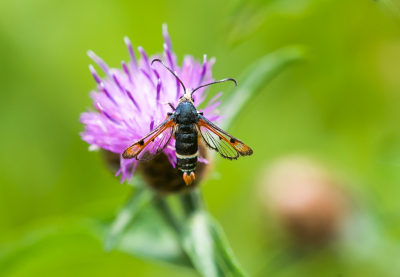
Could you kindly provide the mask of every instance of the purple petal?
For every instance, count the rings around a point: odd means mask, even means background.
[[[217,101],[217,102],[209,106],[208,106],[204,109],[204,113],[208,113],[216,109],[221,103],[221,101]]]
[[[149,75],[144,69],[140,69],[140,70],[145,76],[153,86],[155,86],[153,82],[153,81]]]
[[[125,62],[126,61],[122,61],[121,63],[122,67],[128,78],[130,82],[131,83],[132,83],[132,79],[128,68]]]
[[[92,65],[89,65],[89,68],[92,75],[97,83],[100,84],[101,82],[101,80],[96,71]]]
[[[156,98],[158,102],[160,99],[161,84],[161,79],[158,79],[157,86],[157,94]]]
[[[220,120],[224,118],[224,117],[219,115],[213,114],[215,115],[208,116],[207,119],[212,122],[217,122],[222,121]]]
[[[198,162],[204,163],[205,164],[209,164],[209,161],[206,159],[200,156],[198,156]]]
[[[164,39],[165,42],[169,50],[170,49],[172,52],[172,45],[168,31],[168,28],[166,23],[165,22],[162,26],[162,32]]]
[[[132,168],[128,177],[128,183],[130,182],[135,172],[139,162],[138,161],[134,161],[136,162],[133,162],[133,164]]]
[[[155,70],[152,66],[153,71],[157,78],[158,79],[160,79],[160,76],[156,69]]]
[[[200,77],[198,85],[199,86],[201,85],[204,79],[207,68],[207,55],[204,55],[203,62],[202,70],[200,74]]]
[[[117,86],[122,93],[124,91],[116,75],[114,74],[112,74],[113,78],[114,81]]]
[[[124,40],[127,47],[130,58],[131,63],[132,65],[135,69],[138,68],[138,67],[135,55],[131,42],[128,37],[124,37]]]
[[[109,68],[107,64],[99,57],[92,51],[90,49],[87,53],[88,56],[107,74],[109,74]]]
[[[141,111],[140,106],[138,104],[134,99],[130,91],[126,88],[125,87],[125,91],[128,96],[134,105],[139,111],[140,113]]]
[[[97,108],[109,119],[113,122],[117,124],[121,124],[121,122],[119,121],[108,113],[109,112],[106,112],[100,104],[101,103],[96,103]]]
[[[148,57],[144,49],[142,48],[144,47],[139,46],[138,48],[138,52],[139,51],[146,66],[149,73],[150,75],[151,71],[151,65],[150,65]]]
[[[150,132],[153,131],[154,127],[154,118],[152,118],[150,125]]]
[[[171,153],[170,151],[164,151],[164,152],[166,155],[169,161],[173,167],[174,168],[176,168],[176,156],[174,152]]]
[[[99,84],[102,90],[112,102],[116,105],[118,105],[114,98],[111,95],[105,86],[104,83],[101,83]]]
[[[212,98],[210,100],[207,104],[206,106],[208,106],[212,104],[219,98],[223,95],[223,92],[220,92],[218,93]]]
[[[174,72],[174,65],[172,57],[172,55],[169,48],[168,48],[167,44],[164,43],[164,49],[169,62],[170,67]]]

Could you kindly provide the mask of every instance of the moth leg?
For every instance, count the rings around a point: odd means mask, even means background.
[[[172,103],[168,102],[163,102],[165,103],[158,101],[159,103],[163,105],[167,105],[168,104],[171,108],[174,112],[176,109],[173,105]]]
[[[168,104],[172,109],[173,110],[175,111],[176,109],[169,101]]]

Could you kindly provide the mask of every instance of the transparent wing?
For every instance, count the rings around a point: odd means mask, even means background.
[[[172,117],[170,116],[162,123],[150,133],[127,148],[122,155],[124,159],[130,159],[135,158],[140,161],[145,162],[150,160],[156,155],[162,152],[162,151],[167,145],[171,138],[173,134],[173,128],[175,124]]]
[[[203,116],[198,114],[199,119],[198,123],[202,137],[208,147],[220,153],[222,157],[226,158],[231,160],[236,159],[240,156],[248,156],[253,154],[253,150],[238,139],[230,135],[215,125]]]

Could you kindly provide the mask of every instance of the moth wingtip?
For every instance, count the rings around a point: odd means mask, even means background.
[[[125,159],[131,159],[135,157],[135,155],[133,155],[132,150],[129,148],[127,149],[122,153],[122,157]]]
[[[125,159],[129,159],[130,157],[126,152],[125,150],[122,154],[122,157]]]

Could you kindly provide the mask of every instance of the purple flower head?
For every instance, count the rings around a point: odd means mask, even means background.
[[[152,60],[156,58],[161,59],[178,75],[187,88],[195,88],[202,84],[213,82],[211,69],[215,59],[207,60],[205,55],[203,62],[199,63],[191,56],[186,56],[183,61],[182,66],[178,65],[176,56],[173,52],[171,42],[166,25],[163,25],[164,49],[163,55],[148,56],[142,47],[137,47],[141,56],[137,62],[130,40],[126,36],[124,40],[127,46],[130,59],[128,63],[122,60],[122,69],[110,68],[104,61],[91,51],[88,52],[89,57],[104,71],[105,75],[102,79],[91,64],[89,68],[97,84],[97,88],[90,93],[95,111],[81,113],[80,121],[85,125],[85,131],[81,135],[83,140],[90,144],[89,150],[93,150],[101,148],[121,155],[125,149],[148,133],[159,124],[165,120],[167,113],[172,111],[170,107],[163,103],[170,102],[176,107],[178,103],[179,97],[183,95],[183,90],[180,86],[179,81],[159,63],[150,64]],[[116,175],[122,175],[121,182],[131,179],[138,164],[136,159],[124,159],[120,157],[120,168]],[[221,118],[214,112],[221,102],[216,100],[222,95],[219,93],[209,101],[203,111],[204,115],[213,122]],[[176,160],[174,142],[172,139],[163,151],[175,168]],[[196,108],[203,103],[207,95],[204,88],[200,88],[193,96]],[[207,161],[203,159],[198,160],[202,163]]]

